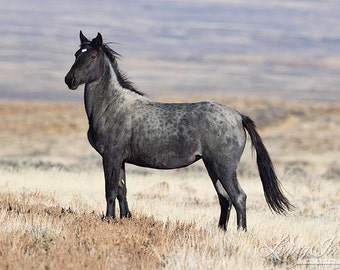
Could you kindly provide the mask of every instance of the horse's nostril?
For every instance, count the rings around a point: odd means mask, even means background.
[[[76,89],[76,86],[77,84],[75,76],[71,75],[72,74],[67,74],[65,77],[65,82],[69,88],[70,89]]]
[[[70,84],[71,78],[69,77],[71,77],[68,73],[65,77],[65,82],[68,86]]]

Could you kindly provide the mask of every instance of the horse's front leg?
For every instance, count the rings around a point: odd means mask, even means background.
[[[106,159],[104,156],[103,161],[103,165],[105,180],[105,194],[106,198],[107,206],[106,216],[109,217],[115,218],[116,217],[115,212],[115,201],[118,194],[119,184],[119,179],[121,166],[121,162],[120,164],[114,161],[113,162],[111,158]]]
[[[120,171],[119,181],[118,188],[118,193],[117,198],[119,202],[120,212],[120,216],[121,218],[126,217],[130,218],[131,216],[131,214],[128,207],[127,196],[126,179],[125,168],[125,164],[123,163],[121,168]]]

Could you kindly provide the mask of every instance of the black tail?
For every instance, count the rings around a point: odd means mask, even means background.
[[[284,195],[281,189],[281,184],[279,180],[276,175],[272,162],[259,134],[257,133],[255,124],[249,117],[242,115],[242,122],[244,127],[248,132],[250,136],[253,148],[255,148],[257,156],[257,162],[258,168],[264,191],[264,193],[268,206],[275,212],[279,214],[284,214],[288,211],[292,210],[294,207]]]

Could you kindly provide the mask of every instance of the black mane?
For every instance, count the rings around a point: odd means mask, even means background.
[[[116,59],[121,56],[121,55],[112,49],[106,44],[102,44],[104,45],[102,47],[105,54],[109,59],[111,63],[118,80],[119,84],[124,88],[134,92],[140,95],[144,96],[144,93],[143,93],[136,89],[132,82],[127,78],[127,74],[121,72],[118,66],[117,60]]]

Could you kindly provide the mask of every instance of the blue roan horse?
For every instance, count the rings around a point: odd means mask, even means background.
[[[282,192],[270,158],[252,120],[233,109],[214,102],[184,103],[160,103],[151,101],[140,92],[136,90],[130,81],[120,72],[116,59],[120,55],[104,44],[100,32],[91,42],[80,32],[80,48],[75,55],[75,62],[66,76],[65,81],[69,88],[75,90],[80,84],[85,84],[85,107],[89,122],[88,139],[90,143],[102,157],[105,179],[105,187],[107,206],[106,215],[115,218],[115,200],[118,199],[121,217],[131,217],[126,197],[125,163],[146,167],[162,169],[173,169],[187,166],[202,158],[217,193],[221,209],[219,224],[221,228],[226,229],[232,205],[235,207],[237,215],[237,225],[246,231],[246,195],[240,186],[235,173],[246,142],[246,130],[249,134],[257,155],[257,162],[266,200],[270,208],[277,213],[282,214],[293,207]]]

